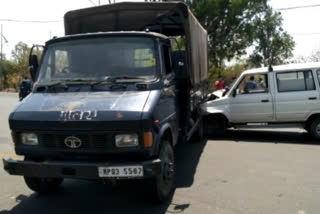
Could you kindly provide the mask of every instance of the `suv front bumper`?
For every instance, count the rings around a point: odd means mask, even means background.
[[[150,160],[141,162],[121,162],[117,163],[113,162],[93,162],[95,163],[68,161],[45,161],[41,162],[31,161],[22,161],[10,159],[5,158],[7,159],[3,159],[4,168],[9,174],[14,175],[21,175],[31,177],[69,178],[88,179],[133,179],[137,178],[139,179],[144,178],[153,177],[161,173],[161,159]],[[121,177],[111,178],[99,177],[98,167],[112,167],[131,166],[143,166],[143,177]]]

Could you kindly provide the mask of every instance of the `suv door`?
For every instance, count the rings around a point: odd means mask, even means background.
[[[236,88],[234,95],[230,99],[230,104],[231,122],[236,123],[261,122],[269,122],[273,120],[273,111],[272,96],[270,92],[268,74],[266,73],[264,74],[252,74],[244,76],[243,78]]]
[[[275,100],[276,118],[277,122],[295,122],[304,121],[307,119],[311,112],[316,111],[318,107],[317,103],[319,102],[319,94],[316,87],[312,70],[301,70],[297,71],[292,71],[278,72],[275,76],[277,85],[276,92]]]

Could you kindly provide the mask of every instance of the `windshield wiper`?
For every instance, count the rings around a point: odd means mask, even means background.
[[[118,76],[114,77],[110,77],[111,80],[115,82],[118,80],[146,80],[146,78],[133,76]]]
[[[76,82],[74,83],[81,82],[92,82],[96,80],[88,79],[67,79],[63,81],[70,82]]]
[[[52,83],[40,85],[43,86],[47,86],[48,88],[52,88],[59,87],[68,88],[70,83],[73,82],[77,83],[78,82],[88,82],[93,80],[74,79],[67,79],[65,80],[57,81]],[[67,83],[69,84],[66,84]]]
[[[77,79],[65,79],[60,81],[59,81],[49,84],[43,86],[47,86],[49,88],[54,88],[59,86],[60,88],[60,86],[64,88],[68,88],[71,85],[75,84],[79,84],[88,83],[88,84],[94,80]]]
[[[97,86],[95,85],[99,85],[105,83],[111,83],[113,82],[109,79],[111,78],[108,78],[106,79],[92,83],[91,86],[92,87]]]
[[[67,86],[64,82],[58,81],[59,82],[55,82],[50,84],[47,84],[42,86],[47,86],[49,88],[54,88],[60,86],[64,88],[68,88],[68,84]]]
[[[114,77],[109,77],[106,79],[99,81],[96,82],[91,84],[92,87],[105,83],[116,84],[118,83],[117,80],[146,80],[146,79],[141,77],[127,76],[116,76]]]

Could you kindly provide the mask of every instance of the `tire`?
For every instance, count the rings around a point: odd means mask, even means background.
[[[227,125],[226,120],[222,117],[206,117],[204,121],[204,131],[206,136],[216,137],[221,136],[223,136],[226,132]]]
[[[310,128],[310,132],[314,138],[319,140],[320,138],[320,118],[315,119],[312,123]]]
[[[152,180],[153,195],[156,202],[162,202],[168,199],[170,195],[172,192],[174,184],[174,174],[175,166],[174,157],[174,153],[173,149],[171,145],[168,141],[164,141],[162,146],[161,147],[159,157],[160,158],[162,167],[161,168],[161,173],[153,179]]]
[[[62,183],[63,182],[63,178],[46,178],[30,177],[24,176],[24,179],[27,186],[32,190],[40,194],[45,194],[57,191]]]

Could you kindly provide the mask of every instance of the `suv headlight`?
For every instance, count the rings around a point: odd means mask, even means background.
[[[36,134],[34,133],[22,133],[21,136],[21,140],[22,144],[29,145],[38,145],[38,138]]]
[[[118,147],[134,147],[139,145],[138,135],[136,134],[120,134],[115,136],[115,145]]]

